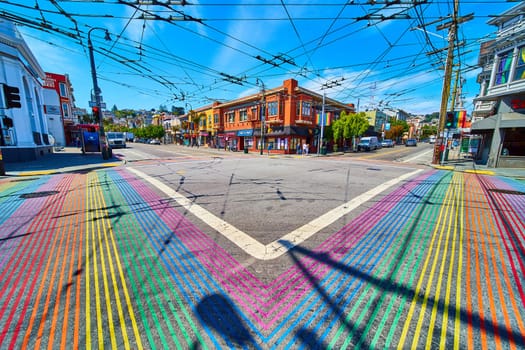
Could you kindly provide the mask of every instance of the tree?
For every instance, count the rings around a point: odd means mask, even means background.
[[[163,127],[158,125],[150,125],[144,128],[136,128],[131,130],[134,134],[135,137],[149,139],[160,139],[164,137],[165,133],[165,131]]]
[[[334,122],[332,128],[334,138],[334,142],[337,144],[341,141],[344,143],[346,140],[351,139],[354,141],[355,137],[363,134],[369,127],[369,123],[364,112],[347,114],[347,113],[343,111],[339,119]]]
[[[171,112],[172,114],[177,116],[185,114],[184,107],[180,107],[172,106],[171,108]]]
[[[406,121],[401,120],[397,120],[391,117],[390,122],[390,130],[385,131],[385,138],[389,139],[398,140],[401,136],[402,138],[403,133],[409,131],[410,127]]]
[[[432,125],[424,125],[421,129],[421,138],[425,139],[432,135],[437,135],[437,127]]]
[[[433,112],[433,113],[425,115],[425,120],[424,118],[425,122],[430,122],[434,119],[439,119],[439,112]]]

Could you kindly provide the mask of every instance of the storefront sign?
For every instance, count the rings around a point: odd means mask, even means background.
[[[513,110],[518,110],[525,109],[525,100],[521,99],[515,99],[511,100],[511,106]]]
[[[242,137],[246,136],[249,137],[253,136],[253,129],[247,129],[245,130],[241,130],[237,131],[237,136],[241,136]]]

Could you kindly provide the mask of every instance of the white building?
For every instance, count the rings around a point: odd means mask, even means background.
[[[482,73],[477,77],[480,84],[480,94],[475,100],[475,108],[473,112],[475,122],[472,124],[471,133],[481,135],[481,142],[475,158],[478,163],[486,164],[490,167],[525,167],[525,3],[521,3],[495,18],[491,19],[488,23],[497,27],[497,36],[495,40],[481,44],[479,63],[482,67]]]
[[[66,142],[64,130],[64,125],[60,107],[60,99],[58,95],[55,90],[49,89],[44,89],[43,94],[45,103],[45,113],[47,120],[49,134],[54,137],[56,146],[65,146]]]
[[[46,118],[43,112],[43,90],[41,82],[45,79],[45,73],[42,69],[13,23],[0,18],[0,83],[19,88],[21,108],[0,109],[1,116],[0,121],[1,131],[0,144],[5,162],[13,162],[29,160],[33,160],[52,152],[53,148],[48,135],[48,127]],[[5,107],[5,101],[0,101],[0,107]]]

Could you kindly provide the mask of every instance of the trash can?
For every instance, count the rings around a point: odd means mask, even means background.
[[[328,147],[325,146],[321,147],[321,153],[322,155],[326,155],[327,153],[327,148]]]
[[[247,154],[248,154],[248,148],[244,148],[244,153]]]

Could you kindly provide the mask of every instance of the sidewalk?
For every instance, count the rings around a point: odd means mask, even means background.
[[[89,153],[83,154],[79,148],[73,147],[66,147],[62,150],[48,155],[33,161],[10,163],[4,162],[6,176],[32,176],[71,172],[79,172],[91,170],[99,168],[117,166],[122,164],[122,161],[114,157],[108,160],[104,160],[100,153]]]
[[[509,177],[521,180],[525,180],[525,168],[490,168],[485,165],[476,164],[473,159],[466,157],[459,153],[459,149],[449,151],[448,159],[441,164],[431,164],[429,165],[437,169],[457,171],[471,173]]]

